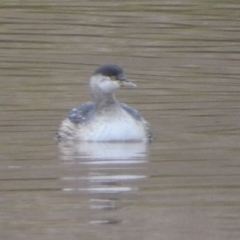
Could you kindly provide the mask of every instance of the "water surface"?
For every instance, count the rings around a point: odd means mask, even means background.
[[[231,240],[240,238],[240,166],[239,162],[240,148],[240,102],[239,65],[240,61],[239,42],[240,6],[238,1],[154,1],[64,1],[1,1],[0,6],[1,19],[0,38],[1,87],[0,142],[0,193],[0,239],[22,239],[152,239],[171,240],[180,239]],[[151,145],[138,144],[129,146],[124,144],[82,144],[78,146],[57,146],[54,141],[54,134],[68,110],[91,98],[88,88],[88,78],[98,65],[104,63],[117,63],[125,69],[126,76],[138,85],[138,89],[125,89],[117,93],[118,99],[138,109],[150,123],[155,140]]]

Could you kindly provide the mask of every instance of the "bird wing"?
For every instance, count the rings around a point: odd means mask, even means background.
[[[72,122],[76,124],[80,124],[88,120],[91,116],[91,114],[95,111],[92,111],[96,108],[96,104],[92,102],[87,102],[74,108],[69,112],[67,116]]]
[[[142,117],[139,112],[135,109],[127,105],[128,104],[121,103],[121,107],[127,112],[135,119],[140,121],[141,119],[142,121]]]
[[[148,141],[151,142],[152,140],[152,132],[150,130],[150,126],[148,122],[143,118],[137,110],[127,105],[128,104],[121,103],[122,108],[127,112],[135,119],[142,122],[147,135]]]

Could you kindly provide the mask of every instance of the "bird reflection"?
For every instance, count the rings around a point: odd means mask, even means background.
[[[147,152],[147,144],[142,142],[136,143],[131,142],[125,143],[106,143],[84,142],[69,145],[63,144],[59,145],[60,156],[63,164],[74,164],[74,172],[79,167],[79,174],[73,177],[69,176],[63,177],[63,180],[68,183],[69,188],[64,188],[65,191],[76,191],[88,194],[90,208],[96,212],[96,210],[100,213],[96,220],[96,216],[89,222],[93,224],[120,224],[123,220],[118,218],[118,214],[122,207],[120,203],[124,202],[123,196],[126,194],[133,194],[139,191],[138,181],[147,177],[142,173],[145,167]]]
[[[133,142],[115,143],[93,142],[80,142],[73,144],[69,144],[59,143],[59,147],[61,154],[62,160],[84,159],[101,160],[130,160],[130,163],[134,159],[138,159],[146,157],[147,144],[143,142],[136,142],[138,143]]]

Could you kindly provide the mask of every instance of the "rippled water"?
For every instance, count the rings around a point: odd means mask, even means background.
[[[239,225],[240,221],[240,110],[240,51],[240,6],[238,1],[152,1],[41,1],[0,1],[1,22],[0,39],[1,88],[0,141],[0,239],[6,239],[158,239],[165,240],[186,239],[225,240],[240,239]],[[68,110],[80,103],[89,100],[88,78],[97,66],[103,63],[117,63],[125,69],[126,75],[138,85],[138,89],[118,91],[118,99],[138,109],[150,123],[154,136],[154,141],[151,145],[137,144],[80,144],[76,146],[57,146],[54,141],[54,134]]]

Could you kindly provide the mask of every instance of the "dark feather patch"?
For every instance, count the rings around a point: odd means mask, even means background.
[[[95,111],[96,105],[95,103],[91,102],[87,102],[73,109],[68,113],[68,117],[73,123],[78,124],[88,121],[91,118]]]
[[[111,64],[105,64],[107,65],[103,65],[98,68],[94,73],[94,75],[97,74],[101,74],[105,76],[111,77],[113,76],[117,77],[123,75],[123,69],[117,65]]]

